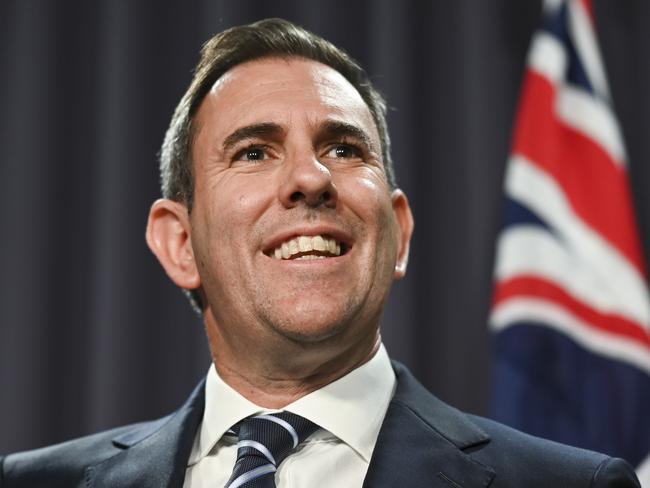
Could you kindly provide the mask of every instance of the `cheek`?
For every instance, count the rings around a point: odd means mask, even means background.
[[[396,261],[397,250],[396,225],[391,199],[385,182],[375,177],[356,179],[353,184],[349,180],[340,187],[340,195],[346,195],[347,207],[356,215],[359,225],[359,233],[367,244],[366,250],[371,254],[366,258],[372,262],[367,265],[376,271],[375,278],[392,275]]]
[[[203,202],[203,208],[204,216],[199,229],[206,248],[210,250],[210,254],[221,253],[232,257],[257,245],[261,233],[258,228],[259,220],[269,207],[269,193],[260,190],[263,186],[252,182],[253,178],[248,175],[239,175],[239,177],[224,178],[217,184],[212,185],[206,193],[212,196],[208,202]]]
[[[210,221],[215,222],[221,222],[225,228],[235,223],[244,226],[250,223],[250,216],[255,217],[264,207],[268,199],[266,191],[269,185],[265,182],[260,182],[254,175],[238,174],[229,170],[221,173],[206,187],[205,195],[209,195],[206,206],[210,214]]]
[[[391,221],[393,212],[390,197],[386,183],[383,179],[379,178],[371,170],[367,170],[364,175],[353,180],[342,178],[338,186],[340,195],[348,200],[350,208],[359,216],[369,230],[373,229],[379,232],[389,230],[384,227]]]

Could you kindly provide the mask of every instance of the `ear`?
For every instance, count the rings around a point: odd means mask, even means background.
[[[414,227],[414,220],[407,197],[401,189],[397,189],[392,192],[391,198],[396,221],[397,241],[398,245],[394,275],[395,279],[400,279],[405,276],[407,267],[410,242]]]
[[[149,247],[156,256],[170,278],[179,287],[190,290],[198,288],[201,284],[191,243],[189,217],[186,206],[180,203],[167,199],[159,199],[153,203],[149,215],[146,233],[146,240]]]

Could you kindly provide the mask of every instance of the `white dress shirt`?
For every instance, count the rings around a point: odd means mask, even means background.
[[[280,465],[275,475],[277,488],[303,488],[309,486],[361,487],[386,412],[395,389],[396,381],[385,347],[381,345],[374,358],[336,381],[291,403],[283,409],[302,416],[322,427],[300,444]],[[223,381],[212,364],[206,379],[204,418],[196,436],[186,471],[184,488],[222,488],[229,479],[236,460],[236,438],[222,435],[239,421],[251,415],[277,411],[259,407],[242,396]]]

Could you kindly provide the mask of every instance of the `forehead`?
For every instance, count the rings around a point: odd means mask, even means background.
[[[356,124],[368,132],[371,137],[378,139],[376,127],[369,109],[359,93],[341,74],[332,68],[316,61],[300,58],[265,58],[236,65],[216,81],[201,104],[197,116],[198,126],[203,127],[207,125],[225,135],[242,126],[262,122],[274,122],[286,125],[302,122],[317,125],[324,119]]]

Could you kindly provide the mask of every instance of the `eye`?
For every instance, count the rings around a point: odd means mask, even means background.
[[[257,161],[265,159],[267,155],[265,149],[258,147],[250,147],[241,151],[235,155],[234,160],[253,161]]]
[[[339,144],[334,146],[328,151],[327,156],[334,158],[341,159],[347,159],[358,158],[362,155],[360,149],[356,147],[349,144]]]

